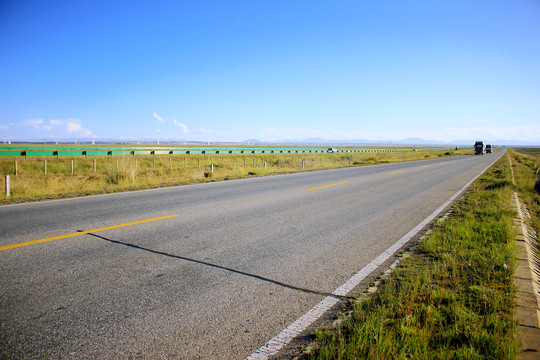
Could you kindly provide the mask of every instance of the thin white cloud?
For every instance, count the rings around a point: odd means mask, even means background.
[[[67,132],[72,133],[78,135],[82,137],[92,137],[93,135],[91,131],[82,127],[82,126],[79,122],[69,121],[66,124],[66,128]]]
[[[36,129],[39,128],[42,123],[43,125],[44,120],[42,119],[29,119],[24,121],[23,120],[23,125],[28,126],[30,126]]]
[[[207,129],[198,129],[197,132],[199,132],[203,134],[218,134],[218,132],[213,130]]]
[[[0,130],[6,130],[10,127],[5,125],[0,124]]]
[[[510,140],[518,140],[536,142],[540,141],[540,126],[502,126],[498,127],[494,126],[481,126],[483,127],[459,128],[444,128],[440,130],[447,137],[451,139],[470,138],[486,139],[488,141],[497,139]]]
[[[185,134],[189,132],[188,129],[188,128],[185,124],[178,122],[174,119],[173,120],[174,124],[182,129],[182,132]]]
[[[164,123],[165,121],[164,119],[155,112],[153,114],[154,118],[156,118],[159,122]]]
[[[79,123],[71,122],[69,122],[65,124],[67,126],[66,130],[71,133],[75,133],[81,131],[82,127]]]
[[[72,118],[67,120],[61,119],[51,119],[46,122],[42,119],[30,119],[26,120],[21,123],[24,126],[31,127],[32,131],[27,135],[30,137],[40,137],[69,138],[71,137],[82,138],[94,137],[94,135],[90,130],[83,127],[81,120]],[[43,131],[47,131],[47,135],[44,135]],[[50,133],[54,132],[54,136]]]

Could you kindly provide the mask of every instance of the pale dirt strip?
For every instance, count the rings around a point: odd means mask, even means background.
[[[540,249],[538,245],[538,239],[534,230],[527,225],[527,220],[528,212],[525,206],[520,203],[517,193],[514,193],[512,197],[512,205],[518,215],[514,220],[514,224],[516,228],[516,241],[517,265],[514,276],[514,284],[517,288],[516,293],[516,305],[514,311],[514,318],[518,324],[519,349],[518,360],[540,359]]]

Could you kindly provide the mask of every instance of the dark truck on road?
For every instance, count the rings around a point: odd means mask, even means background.
[[[485,141],[476,141],[474,147],[474,151],[475,155],[484,155],[486,152],[486,146],[484,142]]]

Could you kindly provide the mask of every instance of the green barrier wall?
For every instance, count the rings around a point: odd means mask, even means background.
[[[130,155],[210,155],[233,154],[296,154],[319,153],[327,153],[327,148],[270,148],[254,147],[241,148],[235,147],[225,148],[207,147],[209,148],[187,146],[169,147],[128,147],[124,146],[94,147],[77,147],[70,145],[56,145],[48,147],[40,146],[16,146],[10,145],[8,146],[0,146],[0,157],[17,157],[54,156],[58,157],[75,156],[107,156]],[[394,152],[411,152],[417,150],[411,148],[407,149],[387,148],[345,148],[338,149],[333,153],[350,153],[354,152],[359,153]],[[449,148],[421,148],[421,151],[449,151]]]

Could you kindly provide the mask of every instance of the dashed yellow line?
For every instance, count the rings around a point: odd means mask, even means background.
[[[402,171],[404,170],[399,170],[400,171],[389,172],[385,174],[388,175],[404,172]]]
[[[421,166],[421,168],[426,168],[432,166],[430,165],[424,165],[426,166]]]
[[[319,189],[327,187],[339,185],[347,183],[347,181],[342,182],[333,184],[326,185],[312,188],[304,189],[307,191],[316,190],[314,189]]]
[[[122,227],[134,225],[143,223],[165,219],[175,217],[179,215],[168,215],[165,216],[143,220],[126,223],[122,224],[114,225],[96,229],[89,230],[68,234],[46,238],[31,241],[20,243],[3,246],[0,247],[0,251],[20,247],[41,243],[56,240],[72,237],[78,236],[90,233],[93,233],[101,231],[114,229]]]

